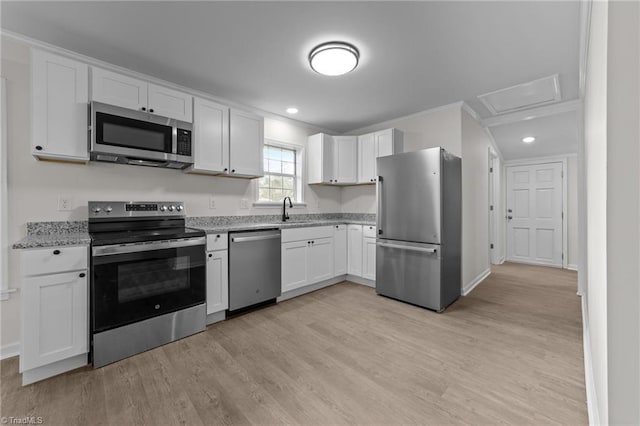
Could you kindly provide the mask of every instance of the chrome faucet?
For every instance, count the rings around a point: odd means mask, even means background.
[[[287,198],[289,201],[289,207],[293,209],[293,205],[290,197],[288,196],[286,196],[283,200],[283,206],[282,221],[285,222],[288,218],[289,220],[289,216],[286,212],[286,204]]]

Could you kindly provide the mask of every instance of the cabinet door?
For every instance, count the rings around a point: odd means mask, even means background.
[[[92,89],[91,100],[135,110],[147,110],[148,98],[147,94],[148,84],[147,82],[92,66]]]
[[[86,270],[67,273],[38,276],[24,279],[21,290],[22,294],[22,342],[20,362],[22,371],[28,370],[88,352],[88,296]]]
[[[310,244],[306,241],[295,241],[282,244],[281,260],[282,264],[282,293],[307,285],[309,281],[308,276],[307,254]]]
[[[344,184],[349,183],[356,183],[357,179],[357,136],[334,136],[335,144],[335,159],[336,167],[335,179],[336,183]]]
[[[375,133],[376,147],[377,150],[376,155],[378,157],[393,155],[395,153],[394,144],[394,129],[388,129]]]
[[[194,104],[194,121],[193,125],[194,139],[194,165],[189,171],[204,173],[227,173],[229,165],[229,111],[228,107],[215,103],[201,99],[196,98]]]
[[[206,280],[207,286],[206,292],[207,308],[207,314],[210,314],[228,309],[228,252],[225,250],[207,252]]]
[[[148,86],[148,104],[149,112],[162,116],[176,119],[182,121],[191,123],[193,120],[192,105],[193,107],[193,98],[191,95],[175,90],[149,83]]]
[[[254,177],[259,177],[263,176],[263,154],[264,132],[264,119],[257,115],[239,111],[230,110],[230,128],[229,132],[230,142],[230,158],[229,167],[231,176]]]
[[[362,277],[371,280],[375,280],[376,274],[376,238],[363,238],[362,252],[363,258]]]
[[[362,225],[348,225],[347,230],[347,238],[348,242],[347,246],[348,254],[348,274],[358,276],[362,276]]]
[[[338,276],[347,274],[347,225],[335,225],[334,232],[334,276]]]
[[[88,120],[88,69],[87,65],[68,59],[33,49],[31,58],[32,76],[32,154],[37,157],[67,160],[72,161],[89,161],[87,138]]]
[[[376,141],[373,133],[363,135],[358,137],[358,183],[374,183],[376,176],[376,166],[375,162],[376,158]]]
[[[333,238],[321,238],[312,240],[308,254],[308,276],[309,280],[308,284],[310,284],[330,279],[334,276],[334,257]]]

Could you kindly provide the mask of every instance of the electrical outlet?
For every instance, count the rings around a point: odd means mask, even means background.
[[[64,196],[60,196],[58,199],[58,203],[57,210],[60,211],[72,211],[73,209],[73,201],[71,197]]]
[[[242,198],[240,204],[240,208],[243,209],[249,209],[249,200],[245,198]]]
[[[216,208],[216,204],[215,199],[214,197],[210,197],[209,202],[209,209],[214,209]]]

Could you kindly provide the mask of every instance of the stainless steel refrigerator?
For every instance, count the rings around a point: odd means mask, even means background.
[[[378,237],[376,247],[376,290],[379,294],[440,312],[460,296],[461,288],[461,159],[440,148],[422,150],[377,158],[378,181],[377,186],[377,199],[378,203],[377,220]]]

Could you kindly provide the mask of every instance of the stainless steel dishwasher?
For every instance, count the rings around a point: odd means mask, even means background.
[[[279,229],[271,230],[233,232],[229,234],[229,311],[236,311],[243,308],[269,301],[274,301],[281,293],[281,233]]]

